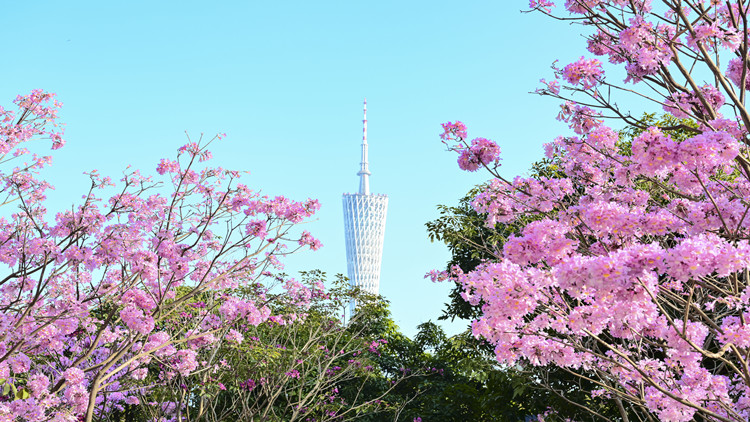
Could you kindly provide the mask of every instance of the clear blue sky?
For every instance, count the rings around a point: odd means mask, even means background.
[[[417,324],[439,316],[450,286],[433,284],[422,278],[429,269],[444,268],[449,256],[443,244],[430,244],[423,224],[437,216],[437,204],[454,204],[467,190],[487,177],[483,174],[468,174],[457,169],[454,154],[446,152],[438,137],[442,121],[461,119],[469,126],[469,135],[496,139],[503,150],[504,174],[509,177],[526,172],[530,163],[542,156],[541,146],[566,130],[555,118],[559,107],[554,100],[529,94],[543,77],[551,77],[550,64],[556,59],[566,62],[585,54],[578,28],[519,11],[529,4],[524,0],[451,2],[439,1],[129,1],[38,1],[6,3],[0,18],[3,39],[0,104],[8,107],[15,95],[39,88],[58,93],[68,145],[55,154],[53,168],[46,174],[57,187],[52,204],[69,207],[86,190],[87,180],[81,172],[93,169],[115,177],[129,164],[153,173],[159,158],[170,157],[185,140],[185,129],[193,136],[226,132],[228,137],[213,148],[216,165],[251,172],[244,182],[271,195],[283,194],[297,199],[316,197],[323,203],[317,220],[305,227],[323,241],[324,248],[288,259],[287,271],[319,268],[331,274],[346,273],[341,194],[357,190],[363,97],[367,97],[372,191],[390,195],[380,292],[391,301],[395,320],[411,336]],[[449,333],[460,331],[464,325],[447,326]]]

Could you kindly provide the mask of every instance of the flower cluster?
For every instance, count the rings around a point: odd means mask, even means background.
[[[555,6],[554,2],[553,2],[549,0],[529,0],[529,7],[532,9],[540,9],[549,12],[551,8]]]
[[[572,85],[576,85],[580,84],[583,89],[590,89],[600,84],[604,76],[604,72],[598,59],[587,59],[583,56],[577,61],[569,64],[563,68],[561,73],[564,80]]]
[[[743,61],[737,57],[733,59],[729,60],[727,67],[726,75],[737,87],[741,87],[744,85],[744,89],[750,89],[750,79],[747,75],[750,73],[750,69],[747,65],[743,67]],[[743,81],[743,71],[744,73],[744,84]]]
[[[462,140],[467,138],[467,132],[466,127],[461,121],[456,121],[455,123],[449,122],[442,124],[443,132],[439,137],[445,141],[454,140]]]
[[[299,239],[298,244],[302,246],[309,246],[311,250],[318,250],[322,245],[320,241],[316,239],[307,231],[303,231],[303,232]]]
[[[686,92],[673,94],[665,100],[664,109],[667,112],[678,118],[687,118],[693,115],[711,116],[712,113],[716,113],[724,104],[725,99],[723,94],[715,87],[711,85],[705,85],[696,92]]]
[[[589,107],[578,105],[570,101],[568,101],[560,105],[561,110],[557,117],[558,120],[569,123],[571,128],[579,135],[583,135],[600,126],[604,121],[600,119],[601,113],[594,110]]]
[[[468,171],[475,171],[483,165],[489,165],[494,162],[496,166],[499,162],[500,148],[493,141],[483,138],[474,138],[468,148],[460,148],[459,152],[458,164],[461,169]]]

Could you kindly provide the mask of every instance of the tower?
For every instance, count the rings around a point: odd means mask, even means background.
[[[360,180],[358,193],[348,193],[343,195],[343,205],[348,277],[352,285],[359,287],[363,290],[378,295],[388,199],[386,195],[370,193],[369,187],[368,148],[367,137],[366,98],[364,104],[363,135],[361,150],[361,158],[360,169],[357,174]],[[355,304],[350,305],[352,313]]]

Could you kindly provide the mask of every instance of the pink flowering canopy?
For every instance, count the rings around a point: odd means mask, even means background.
[[[128,172],[116,183],[92,170],[90,187],[81,204],[50,217],[44,205],[48,183],[39,178],[39,171],[51,162],[50,157],[30,152],[43,150],[45,142],[54,149],[64,146],[61,127],[56,121],[59,105],[52,94],[34,90],[30,95],[16,97],[14,109],[0,108],[0,170],[4,212],[0,217],[0,383],[9,394],[0,400],[0,421],[90,421],[138,400],[137,396],[150,388],[143,380],[150,374],[149,383],[166,382],[178,376],[187,376],[200,368],[200,350],[222,341],[238,341],[238,334],[230,329],[238,324],[257,325],[274,317],[261,283],[273,268],[280,268],[283,256],[302,248],[317,249],[321,244],[307,232],[297,233],[293,228],[320,208],[316,199],[297,202],[281,196],[270,198],[238,182],[242,173],[203,164],[212,157],[206,147],[221,135],[209,141],[190,142],[179,149],[176,158],[159,161],[154,178],[135,170]],[[203,318],[184,319],[179,327],[170,325],[189,301],[208,292],[220,298]],[[291,280],[284,285],[286,309],[304,309],[311,297],[311,289]],[[248,284],[261,288],[254,296],[232,296],[231,290]],[[107,198],[98,196],[110,190],[116,192]]]
[[[553,65],[553,79],[543,80],[538,93],[562,100],[559,119],[568,123],[574,134],[558,138],[544,147],[554,175],[504,179],[497,171],[500,148],[482,137],[468,142],[467,129],[461,122],[446,122],[441,139],[459,154],[458,167],[472,172],[482,167],[494,176],[471,202],[490,227],[532,219],[496,249],[495,257],[469,272],[431,273],[434,279],[451,278],[463,288],[463,299],[481,308],[482,316],[472,324],[473,333],[493,344],[500,363],[561,367],[599,386],[591,394],[607,396],[619,404],[624,418],[629,410],[658,421],[745,421],[750,419],[750,165],[746,93],[750,83],[748,9],[747,1],[567,0],[563,2],[532,0],[529,7],[549,17],[583,24],[591,54],[561,68]],[[615,103],[615,93],[630,93],[652,103],[655,110],[666,113],[664,119],[636,118]],[[606,78],[603,66],[623,66],[626,76],[620,85]],[[628,129],[618,131],[604,124],[606,119]]]

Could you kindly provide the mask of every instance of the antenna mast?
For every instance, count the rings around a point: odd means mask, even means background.
[[[367,108],[366,97],[364,103],[363,135],[363,137],[361,148],[361,164],[360,171],[356,174],[360,176],[360,181],[359,194],[369,195],[369,175],[371,175],[368,166],[368,155],[367,132],[367,119],[366,114]]]

